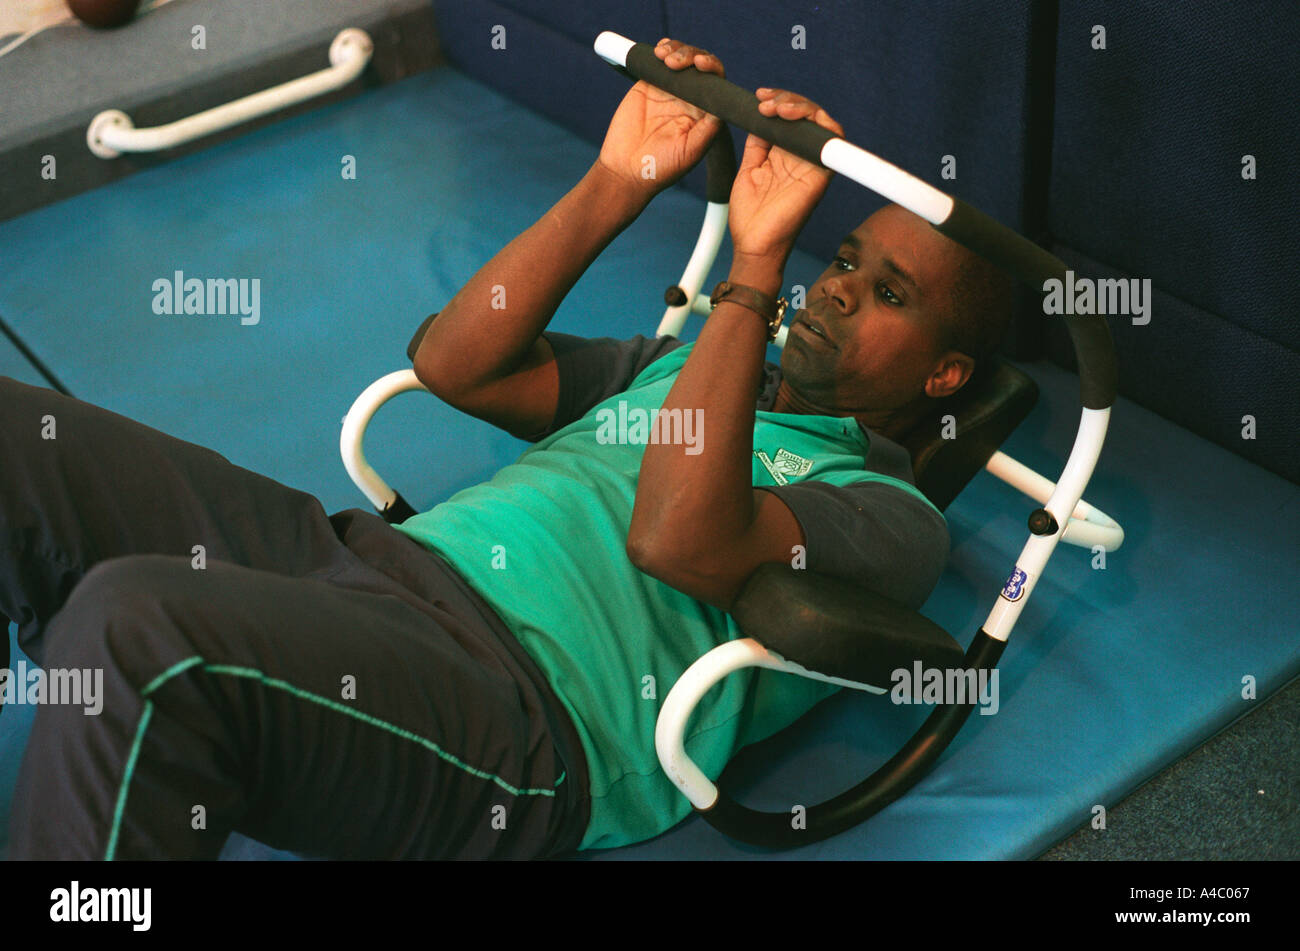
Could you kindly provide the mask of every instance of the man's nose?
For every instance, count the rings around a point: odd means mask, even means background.
[[[852,312],[854,301],[851,290],[839,277],[832,277],[823,284],[823,294],[827,301],[828,305],[833,307],[841,315],[846,315]]]

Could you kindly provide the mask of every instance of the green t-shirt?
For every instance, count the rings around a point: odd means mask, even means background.
[[[659,409],[694,345],[687,344],[656,359],[619,392],[590,408],[583,416],[540,440],[486,483],[470,487],[396,527],[449,562],[501,617],[548,679],[571,716],[585,751],[590,778],[591,818],[580,848],[610,848],[648,839],[673,827],[692,812],[689,802],[660,769],[653,736],[661,702],[681,674],[705,652],[742,634],[729,614],[680,592],[635,568],[626,555],[626,540],[647,431],[634,428],[639,413]],[[700,702],[688,726],[685,749],[705,774],[715,779],[738,749],[773,735],[840,688],[833,684],[749,667],[717,683]],[[869,439],[854,418],[756,411],[752,476],[754,487],[816,482],[842,486],[868,481],[890,483],[925,501],[914,485],[863,468]]]

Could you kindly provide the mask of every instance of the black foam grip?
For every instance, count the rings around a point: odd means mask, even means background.
[[[714,140],[706,156],[707,183],[706,188],[706,200],[712,203],[728,204],[737,171],[737,165],[734,147],[729,130],[724,126]]]
[[[945,221],[932,226],[941,233],[984,257],[1043,294],[1047,280],[1066,281],[1066,265],[1057,257],[1003,224],[961,200],[954,198],[953,210]],[[1117,371],[1111,334],[1104,317],[1064,317],[1077,354],[1082,404],[1089,409],[1102,409],[1114,404],[1117,388]]]
[[[828,140],[839,137],[810,119],[792,121],[762,115],[758,109],[758,100],[755,93],[712,73],[703,73],[693,68],[676,71],[665,65],[655,56],[652,45],[637,42],[628,52],[625,67],[614,67],[634,80],[643,80],[696,106],[726,122],[752,132],[770,143],[820,165],[821,149]]]

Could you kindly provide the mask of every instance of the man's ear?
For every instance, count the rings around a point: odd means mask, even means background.
[[[942,355],[936,365],[934,370],[926,382],[925,391],[926,395],[933,398],[942,398],[957,392],[969,379],[975,367],[974,360],[962,352],[951,350]]]

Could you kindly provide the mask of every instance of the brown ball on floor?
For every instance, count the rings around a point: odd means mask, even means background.
[[[68,7],[74,15],[90,26],[101,28],[108,28],[122,25],[134,19],[140,0],[66,0]]]

